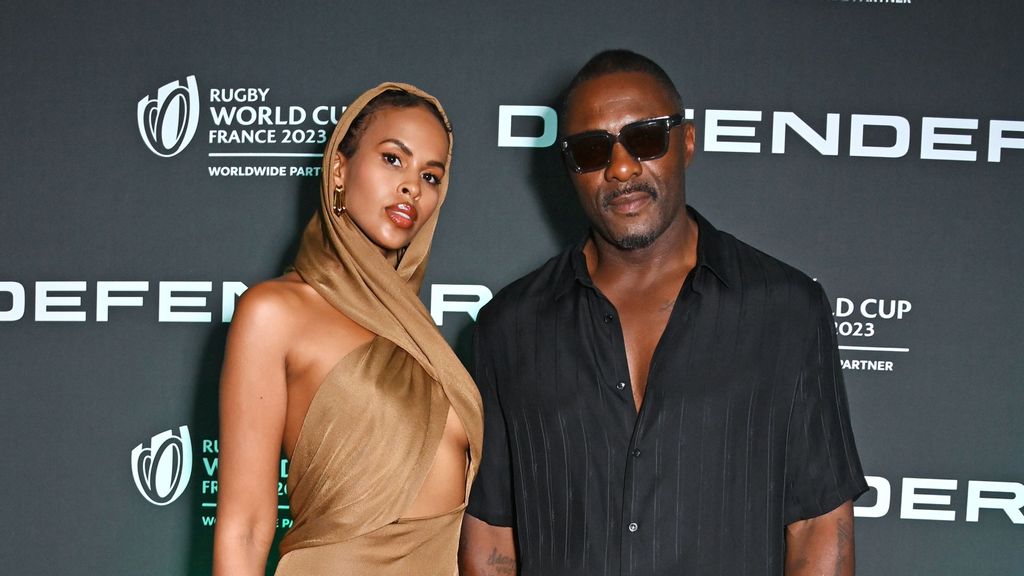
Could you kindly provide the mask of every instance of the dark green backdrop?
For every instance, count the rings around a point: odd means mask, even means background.
[[[453,293],[496,291],[584,233],[582,219],[553,147],[498,146],[500,136],[532,139],[546,126],[539,117],[517,115],[507,131],[499,131],[500,106],[554,106],[571,73],[594,52],[607,47],[631,47],[662,63],[679,85],[698,125],[698,152],[687,177],[690,201],[717,226],[803,269],[823,283],[834,301],[860,455],[876,490],[861,499],[856,531],[859,573],[870,576],[970,576],[1019,574],[1024,564],[1024,462],[1021,328],[1024,144],[1020,25],[1024,11],[1014,1],[870,3],[837,0],[613,3],[425,3],[391,2],[280,3],[268,2],[7,3],[0,23],[0,156],[0,416],[4,445],[1,557],[12,574],[208,574],[215,498],[212,489],[218,377],[226,330],[221,306],[244,286],[278,274],[289,261],[315,202],[317,178],[288,175],[292,167],[318,166],[318,151],[317,106],[342,106],[367,87],[388,79],[414,83],[439,96],[450,113],[456,133],[452,184],[422,297],[457,300]],[[191,471],[180,497],[162,507],[147,502],[132,475],[132,450],[161,432],[187,426],[192,454],[177,472]],[[152,153],[140,134],[138,103],[175,81],[183,87],[168,112],[197,112],[193,138],[172,158]],[[473,324],[468,313],[444,313],[442,331],[464,356]],[[220,143],[216,133],[260,129],[275,131],[277,144]],[[787,111],[827,139],[816,145],[781,123]],[[258,103],[216,102],[224,89],[257,88]],[[246,126],[244,106],[271,106],[271,124]],[[285,176],[213,176],[224,168],[240,173],[283,165]],[[166,496],[173,472],[168,459],[149,485]],[[289,125],[294,106],[305,120]]]

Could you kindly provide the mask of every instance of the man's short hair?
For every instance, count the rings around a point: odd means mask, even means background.
[[[626,72],[636,72],[646,74],[655,79],[666,91],[678,107],[680,113],[683,109],[683,105],[681,95],[671,79],[661,67],[647,57],[625,49],[613,49],[603,51],[595,55],[583,65],[573,78],[568,87],[562,105],[562,112],[563,116],[568,110],[568,101],[575,88],[586,81],[608,74]]]

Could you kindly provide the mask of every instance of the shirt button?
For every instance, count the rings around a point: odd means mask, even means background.
[[[627,385],[623,382],[620,382],[616,384],[616,388],[619,390],[623,390],[626,386]]]
[[[610,323],[614,319],[613,315],[609,313],[604,316],[604,323]]]
[[[636,532],[638,529],[638,524],[634,522],[628,525],[628,530],[631,532]]]
[[[632,451],[632,455],[635,457],[639,457],[641,453],[641,450],[637,449],[635,449]]]

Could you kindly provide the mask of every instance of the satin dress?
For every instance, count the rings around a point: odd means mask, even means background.
[[[291,462],[287,485],[294,524],[281,543],[282,556],[276,572],[277,576],[351,575],[457,575],[457,549],[465,503],[455,509],[428,517],[406,518],[401,516],[413,503],[431,467],[442,438],[450,405],[441,386],[430,380],[415,360],[388,340],[377,337],[346,355],[332,368],[316,392],[303,423]],[[472,478],[467,478],[466,494]]]

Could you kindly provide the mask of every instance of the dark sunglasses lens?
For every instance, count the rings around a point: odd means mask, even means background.
[[[610,137],[605,134],[592,134],[579,136],[568,141],[567,149],[576,168],[583,173],[605,167],[610,159],[611,145]]]
[[[667,152],[668,134],[662,122],[653,122],[629,126],[623,129],[619,137],[620,141],[633,157],[643,160],[653,159],[663,155]]]

